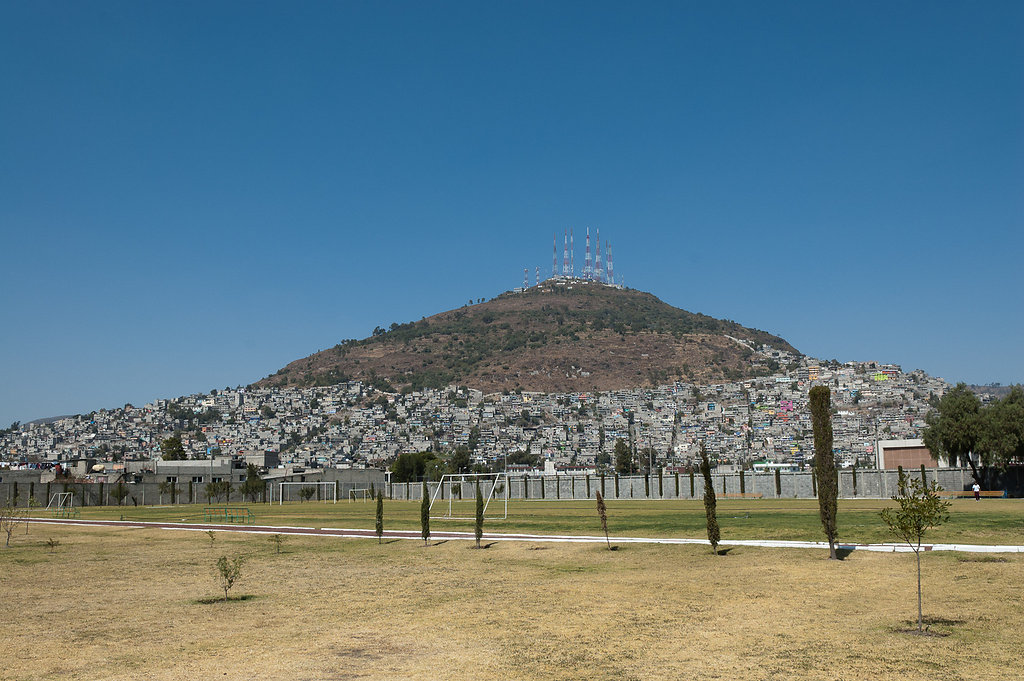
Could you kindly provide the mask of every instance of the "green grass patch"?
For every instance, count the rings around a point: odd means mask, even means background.
[[[723,539],[767,539],[817,541],[823,539],[816,500],[724,499],[717,504]],[[609,532],[613,536],[677,537],[700,538],[705,535],[704,509],[701,500],[612,500],[607,500]],[[979,504],[971,500],[953,500],[949,522],[928,533],[928,543],[1024,544],[1024,500],[1008,499]],[[602,534],[593,500],[514,500],[509,502],[509,518],[485,521],[485,532],[540,534],[593,535]],[[280,505],[247,504],[256,516],[256,525],[374,529],[374,503],[295,503]],[[840,500],[838,520],[840,542],[875,543],[892,540],[878,514],[893,503],[886,500]],[[203,522],[201,504],[134,508],[128,519],[155,522]],[[391,530],[419,530],[419,502],[386,500],[385,505],[385,528]],[[81,518],[119,520],[124,510],[114,507],[83,507]],[[473,531],[473,521],[433,521],[432,530]],[[474,501],[453,502],[453,510],[459,515],[473,516]]]

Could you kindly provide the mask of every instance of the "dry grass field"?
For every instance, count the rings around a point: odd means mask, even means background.
[[[821,551],[733,548],[717,558],[700,546],[627,545],[610,552],[601,546],[503,542],[475,551],[468,542],[443,542],[424,548],[421,542],[287,537],[280,555],[266,536],[218,533],[214,540],[199,532],[34,526],[0,553],[0,592],[3,596],[2,679],[683,679],[1005,679],[1020,675],[1019,631],[1024,630],[1021,584],[1024,573],[1024,554],[987,557],[935,552],[924,556],[925,616],[937,637],[904,634],[916,616],[914,555],[855,552],[841,562],[828,562]],[[218,556],[247,555],[242,577],[230,594],[248,598],[205,604],[199,601],[221,595],[213,568]],[[47,538],[61,542],[51,553]]]

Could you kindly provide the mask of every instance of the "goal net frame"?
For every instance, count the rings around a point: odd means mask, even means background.
[[[347,496],[348,502],[358,501],[360,500],[364,502],[368,501],[370,498],[371,488],[353,488],[348,490]]]
[[[58,512],[69,510],[73,508],[74,496],[74,492],[60,492],[52,494],[47,507],[47,510],[51,510]]]
[[[432,513],[435,505],[439,500],[443,503],[444,499],[439,499],[443,492],[446,481],[450,483],[450,487],[456,483],[461,485],[470,484],[475,489],[474,485],[477,480],[481,481],[490,480],[491,484],[486,491],[482,488],[484,503],[484,517],[488,520],[504,520],[508,518],[509,484],[509,477],[507,473],[469,473],[443,474],[437,487],[432,494],[429,505],[429,509]],[[438,515],[430,515],[430,519],[443,520],[475,520],[475,516],[458,516],[453,513],[453,494],[448,493],[446,514]],[[475,492],[466,497],[464,486],[459,488],[462,492],[460,502],[475,501]],[[501,508],[500,512],[488,516],[487,512],[493,500]],[[503,491],[495,493],[500,483]]]
[[[314,487],[329,490],[329,494],[321,493],[321,499],[312,499],[309,501],[316,502],[326,503],[330,502],[337,503],[337,487],[334,481],[310,481],[306,482],[278,482],[278,501],[279,505],[283,505],[284,501],[284,492],[285,486],[302,488],[305,487]],[[271,495],[274,489],[271,485]],[[302,501],[300,497],[297,501]],[[288,501],[296,501],[291,499]],[[273,503],[273,498],[270,502]]]

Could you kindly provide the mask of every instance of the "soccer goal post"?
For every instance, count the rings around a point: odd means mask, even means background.
[[[445,520],[475,520],[475,508],[467,511],[466,502],[475,502],[475,485],[479,482],[484,503],[484,518],[488,520],[507,520],[509,493],[508,477],[506,473],[467,473],[463,474],[443,474],[431,497],[429,506],[432,519]]]
[[[73,506],[73,492],[62,492],[53,494],[48,504],[47,509],[50,510],[60,511],[72,508]]]
[[[286,501],[317,501],[337,503],[337,489],[334,482],[318,481],[314,482],[278,482],[278,500],[280,506]]]

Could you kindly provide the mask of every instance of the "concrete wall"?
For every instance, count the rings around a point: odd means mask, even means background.
[[[599,489],[607,499],[703,499],[703,478],[695,473],[691,497],[689,473],[682,473],[677,476],[673,474],[663,474],[659,491],[659,476],[653,473],[645,483],[645,476],[619,476],[616,488],[616,476],[511,476],[509,480],[509,497],[513,499],[593,499]],[[39,471],[4,471],[0,478],[0,505],[12,498],[17,487],[17,505],[28,506],[32,496],[37,506],[46,507],[53,494],[66,491],[75,493],[75,506],[118,505],[116,483],[66,483],[61,481],[43,482]],[[815,488],[810,471],[780,473],[778,480],[782,492],[777,494],[775,473],[743,473],[742,487],[748,493],[760,494],[765,498],[815,498]],[[170,493],[161,494],[158,482],[126,483],[121,505],[128,506],[180,503],[225,504],[224,500],[211,500],[206,496],[205,485],[179,482],[173,500]],[[860,469],[855,472],[848,469],[839,471],[839,498],[888,498],[897,492],[898,471]],[[339,500],[348,498],[350,490],[386,489],[385,478],[381,471],[320,469],[305,475],[306,481],[335,481]],[[973,482],[969,469],[944,469],[926,468],[927,480],[936,480],[947,491],[968,491]],[[716,494],[735,494],[741,491],[740,473],[712,474]],[[456,482],[446,481],[441,498],[472,499],[474,494],[472,479],[460,485]],[[393,499],[421,499],[421,483],[392,483],[388,491]],[[261,502],[264,498],[243,500],[236,484],[227,503],[242,505]],[[920,478],[920,468],[906,470],[909,475]],[[490,480],[482,483],[483,494],[489,494]],[[429,482],[431,496],[437,491],[438,482]]]
[[[58,479],[48,483],[41,481],[40,471],[4,471],[0,475],[0,505],[6,504],[17,493],[17,506],[29,506],[33,496],[36,506],[45,508],[54,494],[61,492],[73,492],[75,506],[122,506],[162,505],[190,503],[223,505],[227,503],[234,505],[256,504],[264,501],[264,494],[255,499],[243,498],[238,484],[234,484],[229,498],[211,499],[206,494],[206,484],[194,484],[178,481],[173,495],[169,492],[161,493],[159,482],[124,483],[122,490],[124,494],[119,505],[117,495],[119,490],[117,482],[65,482]],[[347,498],[350,489],[369,489],[371,485],[378,491],[384,488],[385,475],[380,470],[352,470],[318,469],[305,476],[308,481],[322,480],[336,482],[339,500]],[[268,480],[265,498],[269,501],[271,484]],[[277,488],[275,482],[273,495],[277,498]]]
[[[519,475],[509,476],[509,496],[513,499],[543,499],[548,500],[593,498],[599,489],[607,499],[702,499],[704,482],[699,473],[694,476],[694,494],[690,495],[690,474],[680,473],[676,495],[676,474],[663,474],[660,488],[657,473],[649,477],[649,495],[644,476],[618,476],[618,490],[616,494],[616,475],[604,476],[592,475],[527,477]],[[716,495],[741,493],[760,494],[765,498],[816,498],[816,488],[810,471],[780,473],[778,482],[782,492],[777,494],[775,474],[745,471],[741,482],[740,473],[712,474]],[[873,470],[840,470],[839,475],[839,498],[890,498],[897,490],[898,471]],[[925,469],[928,481],[936,479],[943,488],[950,491],[967,491],[973,482],[968,469],[933,469]],[[390,498],[417,500],[421,498],[422,483],[395,483],[390,486]],[[474,494],[472,479],[462,485],[461,497],[457,483],[446,481],[439,498],[472,499]],[[436,493],[438,482],[428,482],[430,496]],[[907,470],[907,474],[920,478],[920,469]],[[488,495],[490,481],[481,484],[483,493]]]

